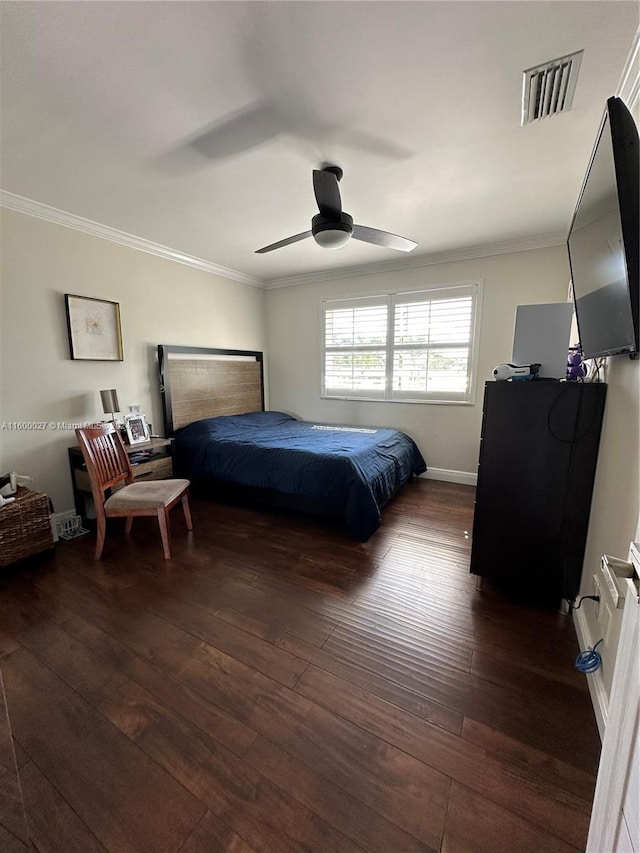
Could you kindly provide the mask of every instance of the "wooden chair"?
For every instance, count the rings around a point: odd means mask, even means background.
[[[160,529],[165,559],[171,559],[169,517],[169,511],[181,500],[187,528],[190,532],[193,528],[188,495],[189,480],[182,479],[157,480],[141,482],[134,482],[131,464],[119,432],[110,424],[101,424],[86,428],[75,429],[76,434],[86,465],[91,485],[97,520],[97,536],[95,559],[99,560],[102,555],[106,530],[106,519],[110,517],[126,517],[125,533],[131,533],[134,516],[157,516]],[[116,488],[109,498],[105,498],[105,491]]]

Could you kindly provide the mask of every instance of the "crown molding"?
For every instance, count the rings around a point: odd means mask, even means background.
[[[300,275],[265,281],[233,269],[227,268],[99,223],[4,190],[0,190],[0,206],[129,247],[257,288],[270,289],[289,287],[366,275],[427,266],[563,245],[567,235],[558,233],[522,240],[499,242],[412,257],[402,257],[394,260],[313,272]]]
[[[21,213],[41,219],[138,250],[257,288],[263,288],[265,284],[262,280],[233,269],[227,268],[206,260],[192,256],[145,239],[21,196],[0,189],[0,206]]]
[[[632,112],[637,108],[640,97],[640,29],[637,29],[635,35],[634,40],[626,60],[624,68],[617,89],[617,95],[623,99]]]
[[[538,249],[562,245],[566,244],[566,233],[558,233],[520,240],[500,242],[451,250],[390,261],[321,271],[278,279],[266,280],[262,286],[268,290],[302,285],[353,277],[428,266]]]

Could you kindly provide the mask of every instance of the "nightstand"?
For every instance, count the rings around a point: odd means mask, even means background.
[[[132,468],[135,482],[142,479],[150,480],[169,479],[173,477],[172,452],[172,439],[158,438],[143,443],[132,445],[125,445],[125,449],[132,462]],[[77,514],[85,521],[86,517],[86,497],[91,495],[91,487],[89,478],[81,451],[77,445],[68,449],[74,499]],[[144,453],[144,457],[137,461],[138,456]]]

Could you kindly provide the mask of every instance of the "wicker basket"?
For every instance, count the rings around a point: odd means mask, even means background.
[[[19,486],[15,497],[15,501],[0,508],[0,568],[32,555],[53,548],[53,538],[49,519],[50,513],[48,496]]]

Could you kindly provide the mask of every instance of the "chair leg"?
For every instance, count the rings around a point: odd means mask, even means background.
[[[162,508],[158,510],[158,519],[162,541],[165,559],[171,559],[170,533],[168,515],[166,508]]]
[[[182,506],[185,519],[186,525],[188,531],[193,531],[193,526],[192,519],[190,509],[189,496],[188,492],[185,492],[181,499]]]
[[[125,528],[125,532],[126,534],[130,534],[132,529],[132,526],[134,518],[133,516],[128,516],[126,519]]]
[[[100,560],[102,555],[104,545],[106,530],[106,517],[102,514],[98,513],[96,518],[97,524],[97,535],[95,553],[95,560]]]

